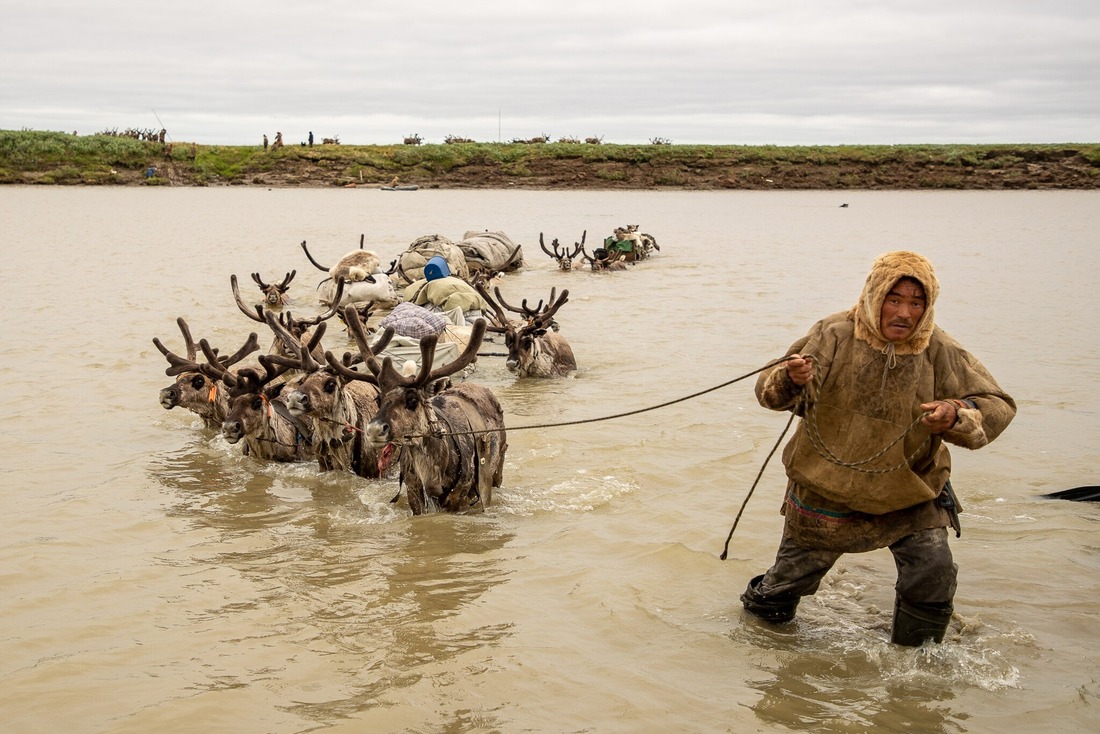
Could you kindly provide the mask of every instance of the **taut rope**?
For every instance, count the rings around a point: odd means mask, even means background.
[[[735,378],[703,390],[672,400],[648,407],[602,417],[569,421],[512,427],[506,427],[457,432],[450,435],[469,435],[498,432],[561,427],[599,422],[626,417],[651,411],[690,400],[739,382],[781,363],[788,361],[792,357],[785,357],[769,363],[762,367]],[[410,434],[404,438],[420,438],[431,434]]]

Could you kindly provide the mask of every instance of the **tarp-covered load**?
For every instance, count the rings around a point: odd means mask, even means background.
[[[423,278],[423,270],[428,261],[434,256],[441,256],[447,261],[451,274],[464,280],[469,280],[470,272],[463,249],[446,237],[437,234],[423,236],[415,240],[399,258],[398,265],[410,283]]]
[[[471,271],[482,270],[500,271],[508,263],[503,272],[512,272],[524,266],[522,250],[510,264],[509,259],[518,247],[504,232],[467,231],[461,241],[457,244],[464,254],[466,262]]]

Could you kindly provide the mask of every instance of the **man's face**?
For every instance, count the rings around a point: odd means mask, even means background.
[[[910,336],[923,315],[926,307],[926,300],[923,288],[918,282],[908,278],[903,278],[894,285],[886,296],[882,307],[880,329],[885,338],[892,342],[902,342]]]

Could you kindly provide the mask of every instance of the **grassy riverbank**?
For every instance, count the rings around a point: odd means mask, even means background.
[[[1100,189],[1100,144],[986,145],[792,146],[542,143],[466,143],[410,145],[296,145],[266,151],[260,146],[210,146],[183,142],[161,143],[107,135],[86,136],[25,130],[0,132],[0,184],[225,186],[381,186],[398,177],[401,183],[430,188],[683,189]]]

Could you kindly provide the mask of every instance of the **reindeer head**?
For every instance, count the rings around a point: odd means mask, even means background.
[[[345,284],[344,279],[337,279],[335,293],[332,304],[328,310],[311,319],[295,319],[289,311],[280,315],[278,320],[292,336],[296,341],[304,337],[308,331],[335,315],[344,290]],[[240,311],[251,320],[261,323],[268,323],[267,317],[271,312],[265,312],[264,305],[256,304],[251,311],[244,303],[240,294],[236,274],[231,274],[231,286],[236,303]],[[269,351],[276,354],[287,354],[289,348],[281,338],[277,335]],[[320,359],[320,352],[316,356]]]
[[[264,295],[264,303],[270,308],[278,308],[286,303],[286,293],[296,273],[295,269],[286,274],[282,282],[269,284],[263,282],[258,273],[252,273],[251,277]]]
[[[499,288],[494,288],[495,300],[483,288],[479,287],[479,292],[492,309],[492,324],[487,327],[490,331],[504,334],[508,354],[505,366],[511,371],[523,375],[533,374],[535,370],[534,364],[538,358],[540,350],[540,342],[547,334],[549,329],[558,329],[553,315],[568,301],[568,290],[563,290],[560,297],[556,297],[556,289],[552,289],[546,307],[541,300],[535,308],[529,308],[525,298],[520,308],[511,307],[503,298]],[[518,320],[507,319],[504,308],[523,317]]]
[[[235,353],[227,357],[218,357],[217,350],[209,349],[208,358],[210,363],[206,365],[197,362],[198,347],[192,337],[186,321],[180,316],[176,321],[186,343],[186,357],[182,357],[168,350],[158,338],[153,337],[153,343],[170,364],[165,374],[175,377],[173,384],[161,390],[159,396],[162,407],[169,409],[180,406],[197,414],[209,425],[220,422],[219,409],[225,405],[217,382],[220,374],[258,348],[257,334],[251,333],[243,346]],[[219,373],[210,373],[211,367],[218,367]]]
[[[500,265],[496,267],[480,267],[470,263],[471,275],[469,283],[475,286],[479,283],[484,284],[501,275],[513,267],[513,265],[522,259],[521,254],[521,246],[516,244],[516,247],[505,261]]]
[[[463,353],[453,361],[434,370],[433,365],[438,335],[434,334],[420,338],[421,362],[419,371],[412,375],[405,375],[394,368],[392,358],[386,357],[380,364],[367,344],[365,334],[353,310],[346,310],[345,314],[367,367],[377,379],[381,395],[378,413],[366,428],[364,439],[376,448],[388,447],[395,442],[403,442],[415,436],[436,434],[436,417],[430,401],[450,385],[450,377],[475,361],[486,329],[485,319],[475,320],[469,341]],[[335,359],[329,359],[330,366],[334,364]],[[384,452],[383,461],[389,457]]]
[[[231,444],[236,444],[244,438],[258,434],[271,419],[273,410],[272,402],[280,396],[290,383],[274,381],[287,372],[288,368],[274,364],[266,355],[260,355],[259,360],[264,369],[264,374],[254,368],[242,368],[235,376],[223,378],[230,387],[230,401],[227,415],[221,426],[222,436]]]
[[[565,271],[572,271],[574,264],[574,259],[581,250],[586,236],[586,231],[585,229],[580,243],[576,243],[572,252],[569,252],[567,248],[560,246],[557,238],[554,238],[551,244],[553,251],[547,248],[545,244],[543,235],[540,231],[540,248],[549,256],[557,261],[560,270]]]

